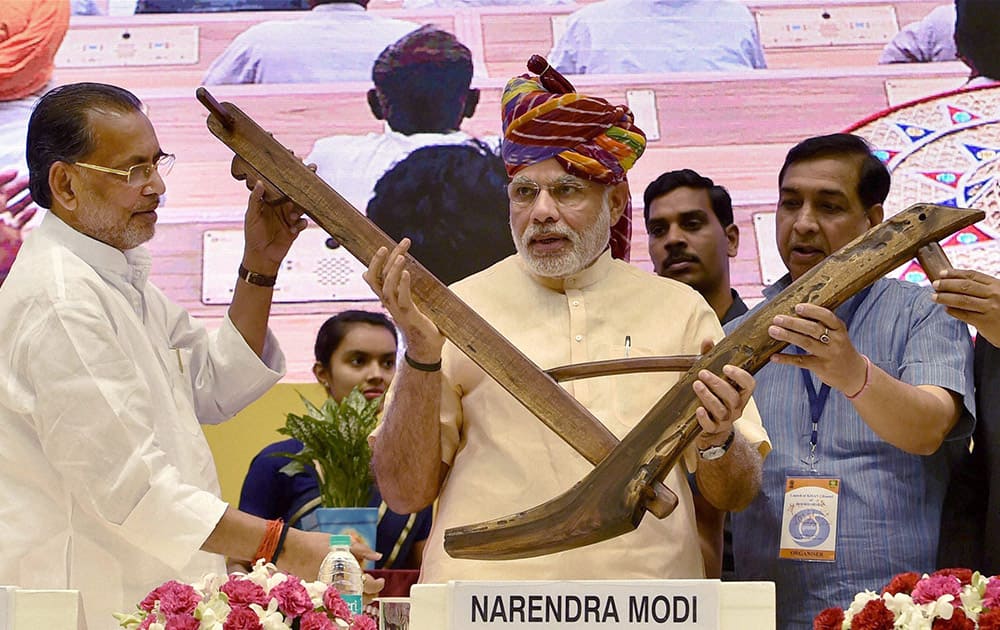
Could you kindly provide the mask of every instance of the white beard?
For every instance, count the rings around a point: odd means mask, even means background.
[[[548,225],[531,223],[520,237],[511,232],[517,251],[532,272],[539,276],[551,278],[564,278],[578,273],[591,264],[604,250],[609,243],[611,225],[609,195],[605,193],[597,220],[583,230],[579,232],[564,224]],[[532,239],[539,235],[559,235],[569,240],[570,246],[557,253],[535,255],[528,246]]]

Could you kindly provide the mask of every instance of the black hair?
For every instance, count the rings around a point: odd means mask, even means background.
[[[424,147],[415,151],[384,174],[376,184],[373,197],[367,207],[367,215],[397,242],[405,236],[411,238],[411,254],[444,283],[448,284],[482,270],[516,251],[510,232],[506,184],[508,180],[503,160],[480,141],[465,144]]]
[[[32,197],[39,206],[51,209],[52,199],[48,181],[51,165],[58,161],[73,163],[96,149],[90,122],[90,113],[105,110],[119,112],[142,111],[141,101],[131,92],[115,86],[98,83],[74,83],[54,88],[41,97],[35,105],[28,124],[26,156],[29,172],[29,184]]]
[[[731,198],[727,190],[723,187],[715,184],[713,180],[703,176],[691,169],[682,169],[664,173],[646,187],[644,194],[644,219],[648,222],[650,214],[650,207],[654,200],[678,188],[685,187],[707,191],[713,212],[723,227],[727,227],[733,223],[734,218]]]
[[[314,347],[315,361],[328,368],[330,358],[345,338],[351,325],[360,323],[383,327],[392,333],[394,340],[398,342],[397,331],[391,320],[383,313],[358,310],[346,310],[326,320],[318,331]]]
[[[857,193],[866,210],[874,205],[883,203],[887,197],[890,189],[891,179],[889,172],[881,160],[874,156],[868,143],[858,136],[846,132],[809,138],[794,146],[787,154],[778,176],[779,189],[783,181],[785,173],[789,166],[799,162],[828,157],[856,157],[860,163]]]
[[[1000,4],[995,0],[956,0],[956,11],[955,40],[958,53],[966,60],[979,75],[1000,80]]]

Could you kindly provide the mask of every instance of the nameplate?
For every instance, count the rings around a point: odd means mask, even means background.
[[[501,582],[455,581],[452,597],[452,628],[556,629],[628,629],[679,628],[705,630],[719,630],[719,580],[615,580],[611,581],[553,581]]]

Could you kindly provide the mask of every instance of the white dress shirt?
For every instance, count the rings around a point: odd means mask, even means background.
[[[72,588],[81,590],[89,630],[116,628],[111,612],[132,610],[150,589],[169,579],[194,580],[209,572],[224,572],[222,557],[199,551],[225,511],[211,452],[199,424],[225,421],[276,383],[284,370],[284,357],[269,333],[262,363],[227,317],[218,332],[210,334],[146,280],[150,267],[149,253],[142,247],[122,252],[75,231],[50,212],[26,240],[0,294],[0,442],[0,583],[33,588]]]
[[[317,164],[317,174],[363,214],[373,196],[374,188],[380,177],[393,166],[415,150],[427,146],[463,144],[472,141],[472,137],[464,132],[403,134],[394,131],[386,125],[383,134],[371,133],[362,136],[352,135],[338,135],[318,139],[305,162]],[[481,140],[495,151],[499,145],[499,139],[494,136],[487,136]]]

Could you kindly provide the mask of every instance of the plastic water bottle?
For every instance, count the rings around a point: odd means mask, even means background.
[[[326,584],[334,586],[348,605],[353,614],[362,614],[363,578],[362,569],[350,550],[351,540],[350,535],[331,535],[329,552],[321,563],[318,580]]]

